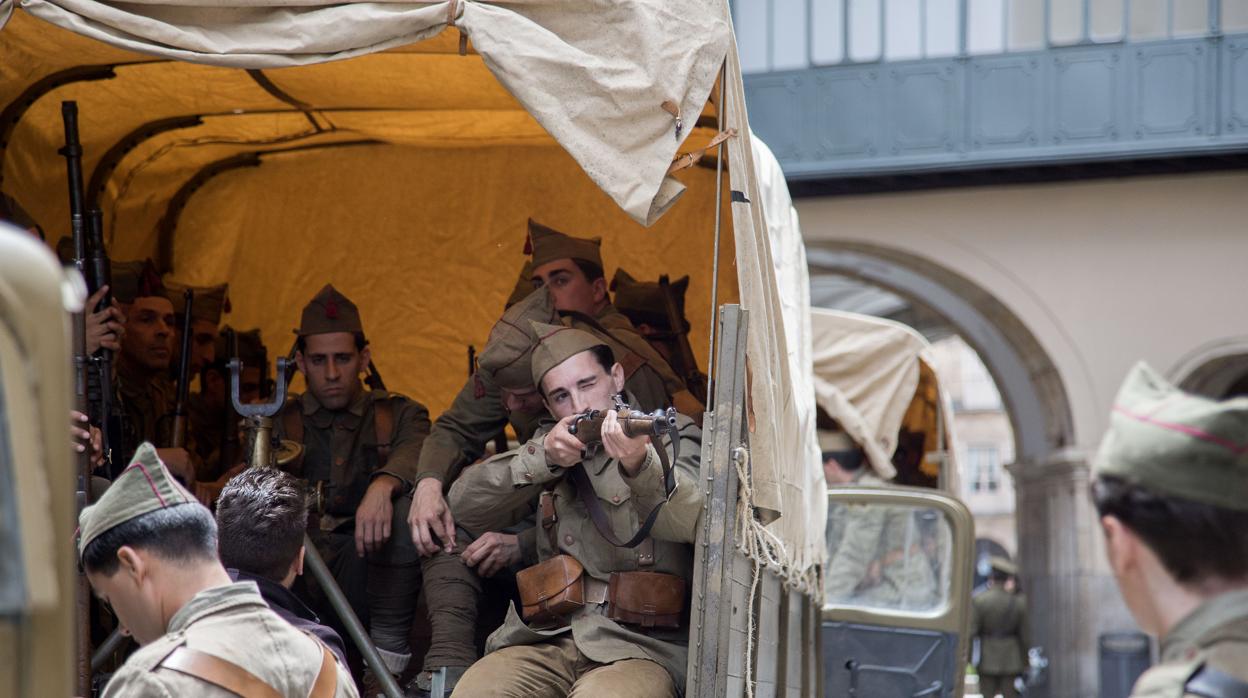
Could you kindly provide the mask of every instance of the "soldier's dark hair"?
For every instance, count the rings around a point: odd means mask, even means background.
[[[357,351],[363,350],[368,344],[365,334],[361,331],[353,332],[354,341]],[[296,347],[299,352],[306,352],[306,336],[298,336],[296,339]]]
[[[613,350],[607,345],[603,344],[592,347],[591,351],[598,362],[603,368],[606,373],[610,374],[612,368],[616,362]]]
[[[604,271],[602,267],[589,261],[575,258],[571,261],[581,270],[587,280],[591,283],[601,278],[605,278]]]
[[[308,511],[305,493],[294,477],[280,470],[269,468],[250,468],[231,479],[219,497],[216,514],[220,537],[218,548],[223,565],[278,582],[285,577],[303,544]]]
[[[856,448],[848,450],[826,451],[821,452],[822,461],[825,463],[830,459],[835,459],[839,467],[847,472],[856,472],[862,468],[866,462],[864,451],[860,448]]]
[[[996,569],[992,569],[989,576],[994,583],[1003,584],[1009,580],[1012,575],[1001,570]]]
[[[89,573],[113,576],[121,563],[116,553],[124,546],[146,551],[170,562],[185,562],[215,560],[217,556],[217,528],[210,511],[200,503],[191,503],[156,510],[139,516],[109,529],[90,542],[83,551],[82,564]]]
[[[1248,512],[1233,510],[1159,494],[1116,477],[1103,476],[1092,482],[1092,498],[1100,516],[1113,516],[1138,535],[1157,556],[1169,573],[1180,583],[1198,583],[1213,578],[1239,580],[1248,577]]]

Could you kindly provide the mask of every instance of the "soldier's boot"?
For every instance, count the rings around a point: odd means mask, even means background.
[[[449,698],[455,687],[469,667],[442,667],[435,670],[420,672],[414,680],[407,695],[413,698]]]

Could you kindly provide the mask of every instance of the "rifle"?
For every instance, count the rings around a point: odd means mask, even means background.
[[[372,359],[370,358],[364,381],[370,390],[379,391],[385,391],[386,387],[380,373]]]
[[[234,411],[232,402],[227,395],[223,412],[224,426],[218,453],[218,462],[222,472],[234,466],[239,444],[238,433],[238,416]],[[228,356],[224,362],[217,361],[228,367],[229,360],[238,359],[238,344],[236,331],[231,327],[226,326],[225,333]]]
[[[700,400],[708,399],[708,377],[698,369],[697,362],[688,339],[688,325],[676,306],[668,275],[661,275],[658,282],[670,328],[670,334],[675,350],[672,357],[671,365],[691,393]]]
[[[678,441],[676,412],[674,407],[647,413],[633,409],[617,399],[617,417],[627,437],[635,437],[644,435],[654,437],[670,434],[674,444]],[[589,410],[578,415],[568,427],[568,431],[579,439],[582,443],[591,448],[599,446],[602,440],[601,431],[606,412],[602,410]]]
[[[88,399],[92,410],[88,413],[92,420],[100,425],[105,468],[111,471],[111,454],[117,425],[113,423],[112,404],[113,393],[112,382],[113,351],[102,347],[93,355],[92,374],[95,380],[88,384]],[[85,265],[88,294],[93,294],[106,285],[111,287],[111,265],[104,247],[102,232],[102,210],[93,207],[88,213],[89,250]],[[86,312],[101,312],[112,305],[111,290],[101,298],[98,306]]]
[[[187,288],[184,292],[184,313],[182,327],[181,348],[175,404],[173,412],[173,421],[172,436],[170,446],[176,448],[185,448],[187,427],[187,402],[189,390],[189,371],[191,359],[192,336],[192,317],[194,298],[194,292]]]
[[[65,147],[59,152],[66,158],[71,220],[71,233],[74,244],[75,266],[81,274],[85,271],[87,250],[83,196],[82,167],[82,149],[78,137],[77,104],[73,101],[63,101],[62,106],[65,140]],[[88,696],[91,690],[90,587],[84,572],[80,568],[76,588],[76,639],[77,695]],[[85,314],[89,311],[85,309],[74,317],[73,328],[76,408],[83,414],[89,413],[88,387],[91,359],[86,352]],[[90,449],[85,449],[77,458],[76,504],[79,515],[89,502],[91,468]]]

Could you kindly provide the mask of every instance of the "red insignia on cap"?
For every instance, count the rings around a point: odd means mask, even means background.
[[[339,312],[337,302],[331,299],[325,303],[325,315],[327,319],[337,319]]]
[[[525,244],[523,250],[523,254],[527,256],[532,255],[533,251],[533,246],[531,233],[526,235]]]

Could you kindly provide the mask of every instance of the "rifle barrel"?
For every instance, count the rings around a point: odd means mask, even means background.
[[[187,418],[186,405],[189,393],[189,372],[191,357],[192,316],[194,299],[194,292],[187,288],[184,292],[184,315],[182,325],[181,350],[174,415],[173,434],[171,446],[178,448],[184,447],[186,442]]]

